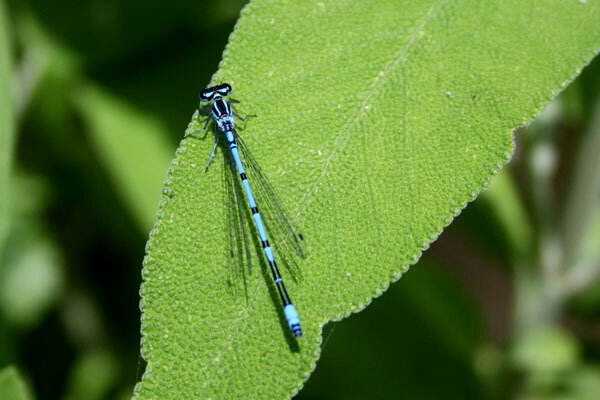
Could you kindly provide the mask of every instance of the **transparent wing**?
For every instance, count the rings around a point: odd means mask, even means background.
[[[293,221],[288,217],[288,213],[285,207],[282,203],[255,160],[242,138],[236,132],[236,138],[238,146],[241,151],[248,178],[253,189],[259,210],[262,216],[270,238],[270,242],[276,250],[278,256],[294,276],[295,279],[301,276],[296,257],[305,258],[306,254],[303,235],[299,232]]]
[[[246,291],[246,285],[245,272],[251,273],[251,255],[250,242],[248,228],[246,224],[247,212],[243,196],[243,191],[234,162],[229,151],[224,151],[223,164],[224,181],[225,189],[225,198],[229,245],[229,254],[231,279],[231,285],[235,288],[241,280]]]

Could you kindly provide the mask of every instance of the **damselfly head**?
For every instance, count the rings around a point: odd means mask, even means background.
[[[222,96],[227,96],[232,93],[232,88],[228,83],[224,83],[218,85],[207,88],[201,91],[200,96],[200,101],[207,102],[213,100],[217,95]]]

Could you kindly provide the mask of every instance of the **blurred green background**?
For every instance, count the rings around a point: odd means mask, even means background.
[[[10,45],[12,75],[0,78],[12,81],[16,130],[9,195],[10,209],[0,253],[0,396],[8,376],[18,376],[6,366],[14,365],[32,399],[129,399],[144,366],[139,356],[139,290],[144,245],[153,222],[169,162],[197,104],[199,91],[210,81],[244,1],[183,1],[164,4],[138,0],[70,1],[11,1],[4,2],[4,38]],[[485,192],[464,210],[408,273],[362,313],[326,327],[323,356],[298,399],[600,399],[600,62],[597,58],[530,126],[516,130],[517,148],[512,160]]]

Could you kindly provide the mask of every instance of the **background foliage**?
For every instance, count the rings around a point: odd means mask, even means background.
[[[17,365],[0,373],[0,392],[11,390],[40,399],[68,398],[77,399],[130,398],[138,373],[139,331],[138,291],[144,244],[153,220],[168,163],[197,103],[197,94],[216,69],[242,2],[176,2],[168,6],[139,1],[94,3],[18,1],[4,6],[9,35],[16,95],[13,105],[17,134],[11,178],[11,222],[0,258],[0,366]],[[599,193],[600,65],[596,59],[532,126],[517,131],[517,149],[513,160],[486,192],[463,212],[404,278],[364,311],[327,328],[323,356],[299,398],[593,398],[600,390],[599,327],[600,289],[597,279],[600,233]]]

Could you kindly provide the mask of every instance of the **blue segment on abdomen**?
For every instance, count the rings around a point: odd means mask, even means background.
[[[267,258],[270,262],[274,262],[274,254],[272,248],[269,246],[264,248],[264,251]]]
[[[253,216],[256,223],[259,234],[262,241],[264,241],[268,240],[261,216],[259,213],[257,213],[253,215]]]
[[[257,205],[253,195],[253,193],[248,180],[247,179],[242,181],[242,183],[246,192],[247,197],[249,201],[250,208],[254,208],[258,206]]]
[[[227,131],[226,133],[225,131],[226,138],[228,142],[228,143],[232,143],[234,140],[234,135],[232,131]]]
[[[244,167],[239,154],[239,148],[230,146],[230,149],[235,162],[239,173],[245,173]]]
[[[295,307],[293,304],[288,304],[288,305],[284,307],[284,312],[290,328],[292,328],[295,326],[300,324],[300,320]]]

